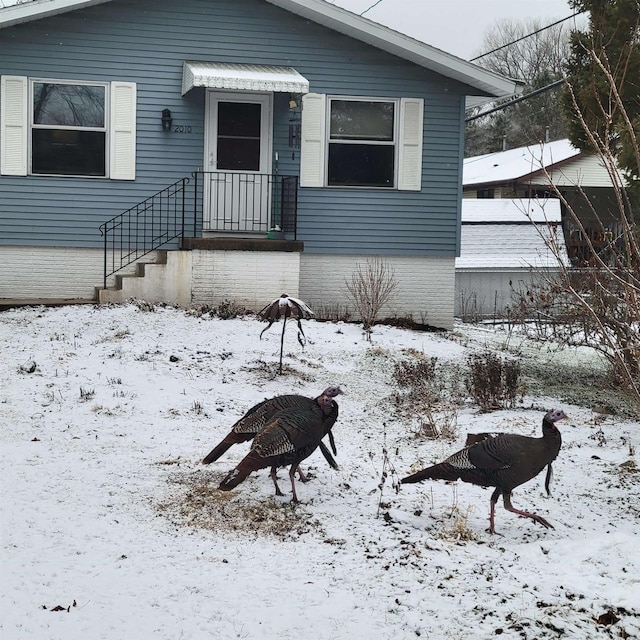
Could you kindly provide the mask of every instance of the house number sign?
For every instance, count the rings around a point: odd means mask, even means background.
[[[188,134],[192,133],[192,126],[188,125],[175,125],[173,131],[176,133],[184,133]]]

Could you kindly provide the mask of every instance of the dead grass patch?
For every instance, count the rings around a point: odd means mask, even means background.
[[[472,541],[476,539],[475,535],[468,525],[468,519],[470,514],[473,510],[473,506],[469,506],[463,511],[458,506],[454,506],[449,516],[449,522],[445,523],[439,535],[441,539],[458,542]]]
[[[274,496],[255,498],[248,489],[229,492],[220,491],[217,487],[220,479],[217,474],[197,472],[179,472],[169,475],[168,481],[172,487],[165,499],[156,505],[158,511],[176,525],[196,527],[222,533],[237,533],[248,534],[252,537],[273,537],[284,540],[294,539],[301,535],[312,532],[324,536],[320,522],[312,516],[303,504],[292,503],[289,495],[284,499],[279,499]],[[267,476],[265,481],[270,482]]]

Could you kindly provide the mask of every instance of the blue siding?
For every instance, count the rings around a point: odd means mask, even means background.
[[[196,89],[181,97],[182,60],[219,61],[293,66],[309,80],[311,91],[332,94],[389,97],[422,97],[425,102],[423,174],[423,192],[403,192],[360,189],[301,189],[299,197],[299,239],[304,241],[306,252],[339,253],[375,253],[405,255],[456,255],[459,239],[458,216],[461,177],[464,93],[467,87],[258,0],[117,0],[110,3],[0,30],[0,73],[54,79],[137,82],[138,102],[137,125],[137,179],[133,182],[64,177],[0,177],[0,244],[44,246],[100,246],[99,224],[203,165],[204,90]],[[279,173],[299,174],[299,151],[288,148],[288,94],[275,94],[274,149],[279,155]],[[175,124],[191,126],[191,134],[162,133],[159,119],[163,108],[171,109]]]

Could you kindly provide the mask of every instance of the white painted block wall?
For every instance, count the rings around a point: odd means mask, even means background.
[[[257,252],[202,250],[167,252],[167,265],[146,265],[144,278],[128,277],[122,279],[122,289],[117,291],[101,291],[100,302],[124,302],[133,298],[155,303],[163,302],[180,306],[184,308],[194,305],[218,306],[227,299],[255,312],[283,293],[298,297],[299,254],[295,252]]]
[[[352,306],[348,298],[345,283],[360,263],[364,269],[370,256],[307,255],[294,252],[194,251],[170,251],[167,255],[167,265],[145,265],[146,278],[124,278],[123,291],[101,291],[100,302],[123,302],[133,298],[182,306],[204,304],[216,306],[228,299],[256,311],[284,293],[301,298],[315,310]],[[96,287],[102,284],[103,255],[101,249],[85,249],[0,247],[0,299],[94,299]],[[399,284],[396,295],[382,311],[381,317],[411,317],[416,322],[449,329],[453,327],[455,274],[453,258],[423,257],[387,257],[386,261],[393,269]],[[149,263],[155,259],[154,253],[142,259]],[[134,265],[130,265],[122,274],[135,272]],[[113,276],[108,283],[113,285]]]
[[[103,249],[54,248],[1,246],[0,251],[0,299],[36,300],[41,299],[95,299],[95,287],[103,285]],[[132,273],[135,269],[135,265],[131,264],[121,273]],[[154,261],[156,257],[153,251],[143,260]],[[112,276],[108,281],[108,286],[112,286],[115,280]]]
[[[392,300],[382,310],[380,317],[411,317],[415,322],[446,329],[453,329],[454,291],[455,273],[454,258],[442,257],[407,257],[385,256],[384,260],[392,269],[399,284]],[[349,299],[345,279],[350,279],[359,264],[366,271],[367,260],[372,261],[375,257],[358,255],[348,256],[303,254],[301,258],[300,281],[300,297],[314,309],[349,307],[355,318],[355,310]]]
[[[249,309],[257,311],[274,299],[284,293],[298,298],[300,256],[299,252],[281,252],[205,251],[193,250],[193,288],[192,300],[194,304],[206,304],[215,306],[226,300],[235,302]]]

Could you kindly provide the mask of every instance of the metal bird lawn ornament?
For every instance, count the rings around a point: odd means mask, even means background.
[[[306,340],[300,321],[304,318],[315,314],[308,305],[302,300],[283,294],[279,298],[274,300],[258,312],[259,317],[269,323],[267,327],[260,333],[260,339],[265,331],[267,331],[273,323],[283,318],[283,325],[281,337],[281,345],[279,369],[279,374],[282,374],[282,365],[284,336],[287,319],[292,318],[297,320],[298,328],[298,341],[303,348]]]

